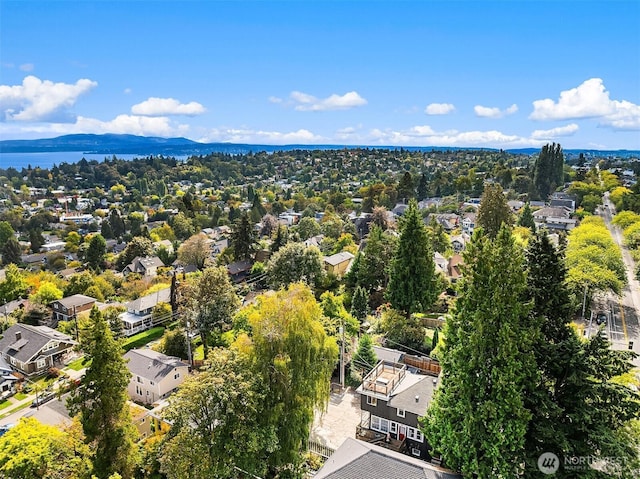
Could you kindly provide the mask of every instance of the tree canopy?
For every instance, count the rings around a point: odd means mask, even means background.
[[[240,335],[235,344],[249,359],[253,372],[259,376],[265,393],[260,418],[260,429],[274,431],[278,440],[271,451],[264,449],[259,456],[269,467],[271,474],[282,473],[291,467],[295,468],[300,464],[303,447],[308,437],[315,409],[324,407],[329,397],[329,381],[338,359],[338,349],[335,339],[326,335],[322,322],[322,310],[306,285],[297,283],[284,290],[260,296],[255,304],[248,307],[246,312],[251,332],[250,336]]]
[[[530,308],[523,300],[526,286],[523,254],[508,229],[503,227],[493,242],[479,229],[464,254],[466,267],[454,313],[445,324],[446,341],[439,357],[443,370],[442,380],[423,423],[426,437],[435,450],[441,453],[446,464],[461,471],[466,476],[512,478],[521,474],[524,460],[524,438],[531,415],[525,406],[526,397],[536,376],[536,367],[532,352],[534,331],[527,320]]]
[[[415,312],[422,312],[429,308],[435,301],[439,293],[437,283],[435,279],[435,267],[432,247],[423,220],[419,213],[416,200],[412,199],[402,218],[400,225],[400,235],[397,248],[390,269],[390,279],[386,295],[392,306],[408,315]]]
[[[137,452],[135,444],[137,432],[132,423],[127,402],[128,398],[127,389],[131,375],[126,365],[121,345],[115,340],[107,322],[95,305],[90,314],[91,324],[83,345],[87,360],[92,361],[81,381],[81,386],[76,389],[69,402],[72,413],[78,413],[87,442],[95,448],[93,459],[93,473],[100,479],[106,479],[111,474],[117,472],[125,479],[129,479],[133,477],[137,461]]]

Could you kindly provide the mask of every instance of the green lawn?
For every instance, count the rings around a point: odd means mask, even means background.
[[[8,407],[12,404],[11,402],[7,400],[4,400],[0,402],[0,410],[4,409]]]
[[[144,346],[149,343],[160,338],[164,334],[165,328],[161,326],[159,326],[140,333],[125,339],[123,343],[123,349],[126,351]]]
[[[14,396],[16,400],[20,401],[26,398],[27,396],[28,395],[20,392],[18,394],[17,392]]]
[[[192,355],[193,353],[193,359],[196,360],[200,360],[204,359],[204,349],[202,344],[201,344],[194,349]]]
[[[81,357],[75,360],[74,360],[67,365],[68,368],[73,370],[75,371],[79,371],[84,368],[89,366],[87,365],[89,364],[83,364],[84,358],[85,357]]]

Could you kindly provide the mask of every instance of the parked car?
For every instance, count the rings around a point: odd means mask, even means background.
[[[0,437],[10,430],[11,428],[15,426],[15,424],[9,423],[11,424],[1,425],[0,426]]]
[[[596,324],[600,325],[606,323],[608,318],[607,314],[604,312],[601,311],[596,314]]]
[[[56,397],[57,393],[55,392],[45,392],[39,395],[38,395],[36,399],[34,399],[31,405],[32,408],[40,406]]]

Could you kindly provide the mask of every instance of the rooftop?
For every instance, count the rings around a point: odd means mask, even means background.
[[[313,478],[318,479],[456,479],[461,479],[461,476],[455,473],[420,460],[385,448],[351,438],[347,438],[317,473]]]

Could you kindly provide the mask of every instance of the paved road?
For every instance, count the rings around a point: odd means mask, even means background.
[[[598,212],[603,218],[615,241],[620,247],[627,272],[627,283],[620,297],[610,295],[607,299],[610,313],[606,328],[610,340],[614,349],[628,349],[630,344],[633,343],[633,351],[640,355],[640,284],[635,276],[635,264],[631,255],[624,243],[622,233],[619,227],[611,224],[612,217],[615,213],[615,206],[610,202],[607,192],[603,200],[603,205],[599,208]],[[640,356],[634,360],[635,366],[640,367]]]

